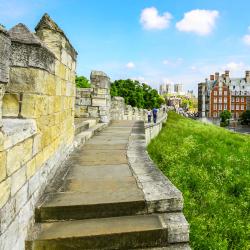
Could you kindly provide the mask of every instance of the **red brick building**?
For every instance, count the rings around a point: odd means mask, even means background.
[[[246,74],[244,78],[230,78],[229,71],[224,71],[226,73],[220,76],[218,72],[210,76],[210,80],[206,79],[205,83],[200,83],[198,89],[199,89],[198,96],[198,109],[201,117],[215,118],[219,118],[221,111],[227,110],[232,113],[232,117],[236,119],[239,118],[240,114],[245,111],[250,109],[250,71],[246,71]]]

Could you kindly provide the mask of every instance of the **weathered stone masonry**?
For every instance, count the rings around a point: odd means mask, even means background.
[[[139,109],[126,105],[122,97],[114,97],[111,101],[110,90],[110,79],[106,74],[100,71],[93,71],[90,76],[92,88],[75,90],[75,73],[77,53],[64,33],[50,17],[45,14],[35,29],[35,33],[31,32],[25,25],[19,24],[7,31],[0,26],[0,179],[0,250],[7,250],[13,249],[18,250],[24,249],[28,230],[33,225],[35,208],[45,189],[52,181],[57,171],[64,169],[61,167],[75,147],[80,145],[93,135],[95,131],[92,127],[87,131],[75,130],[74,117],[93,119],[85,122],[90,123],[97,120],[103,123],[96,125],[96,130],[101,129],[113,120],[147,120],[146,110]],[[146,152],[146,146],[160,131],[163,123],[167,117],[161,108],[158,114],[159,118],[157,124],[146,124],[143,134],[137,134],[138,127],[131,135],[127,155],[131,167],[139,185],[143,190],[149,208],[148,213],[174,212],[170,208],[178,212],[182,210],[182,195],[154,166]],[[183,228],[178,228],[179,222],[173,221],[169,235],[169,243],[175,242],[171,238],[179,238],[183,242],[188,242],[188,225],[183,217]],[[170,205],[169,200],[173,201]]]
[[[0,113],[0,194],[0,249],[23,249],[28,226],[32,220],[35,205],[46,185],[53,177],[57,169],[73,148],[74,128],[75,82],[76,52],[63,32],[48,16],[44,15],[37,27],[34,35],[24,24],[18,24],[8,32],[0,28],[0,109],[4,113]]]

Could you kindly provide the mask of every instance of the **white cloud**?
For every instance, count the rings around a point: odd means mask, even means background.
[[[171,60],[167,59],[166,59],[161,62],[165,65],[172,66],[178,66],[183,63],[183,58],[179,58]]]
[[[224,66],[221,68],[236,72],[243,71],[246,67],[246,65],[242,62],[237,63],[235,62],[230,62],[228,63]]]
[[[244,36],[242,40],[243,40],[243,41],[246,45],[250,46],[250,35],[248,34]]]
[[[150,30],[151,29],[156,29],[160,30],[163,29],[168,28],[170,24],[170,20],[172,19],[172,15],[168,12],[163,13],[163,15],[159,15],[158,10],[154,7],[149,7],[151,8],[146,8],[142,10],[140,19],[140,23],[142,24],[144,29]]]
[[[196,72],[198,71],[198,68],[195,66],[190,66],[190,70]]]
[[[213,30],[215,26],[216,21],[219,16],[219,12],[215,10],[209,11],[211,10],[204,10],[196,9],[198,10],[193,10],[184,14],[184,18],[181,21],[177,22],[176,27],[179,31],[188,32],[192,32],[197,34],[203,36],[209,35]]]
[[[131,69],[135,68],[135,64],[133,62],[129,62],[126,64],[126,68]]]

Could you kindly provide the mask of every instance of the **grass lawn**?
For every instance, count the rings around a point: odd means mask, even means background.
[[[237,249],[243,250],[250,249],[250,136],[232,133],[222,128],[206,124],[179,116],[176,113],[170,112],[168,119],[159,136],[151,142],[148,147],[148,151],[151,157],[158,166],[163,172],[183,194],[184,198],[184,213],[190,225],[190,239],[192,249],[204,250]]]

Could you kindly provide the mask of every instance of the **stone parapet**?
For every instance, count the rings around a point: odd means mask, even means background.
[[[5,93],[6,84],[9,82],[9,65],[10,51],[11,41],[8,33],[0,24],[0,133],[1,133],[2,121],[2,100]],[[1,139],[0,140],[0,145],[1,143]],[[1,134],[0,135],[1,138]]]
[[[3,99],[3,105],[0,110],[3,111],[3,125],[0,136],[0,250],[7,250],[12,249],[23,250],[26,235],[29,227],[33,222],[35,205],[46,187],[69,154],[73,149],[74,145],[73,141],[75,132],[74,121],[75,99],[75,77],[76,53],[63,32],[54,29],[57,25],[47,17],[37,27],[38,36],[34,34],[23,24],[19,24],[12,28],[8,33],[0,28],[0,98],[0,105]],[[61,53],[56,54],[57,47]],[[8,53],[11,48],[12,54]],[[2,114],[0,113],[0,123]]]
[[[54,73],[55,69],[55,56],[41,40],[34,34],[30,31],[28,29],[25,25],[20,23],[12,28],[9,33],[11,40],[11,56],[10,58],[11,66],[24,67],[31,67],[43,69],[49,72]]]
[[[92,71],[90,76],[92,88],[78,88],[76,91],[76,100],[75,107],[76,111],[75,115],[76,117],[91,118],[98,118],[101,122],[108,123],[110,120],[110,109],[111,105],[110,86],[110,79],[104,72],[98,71]]]

